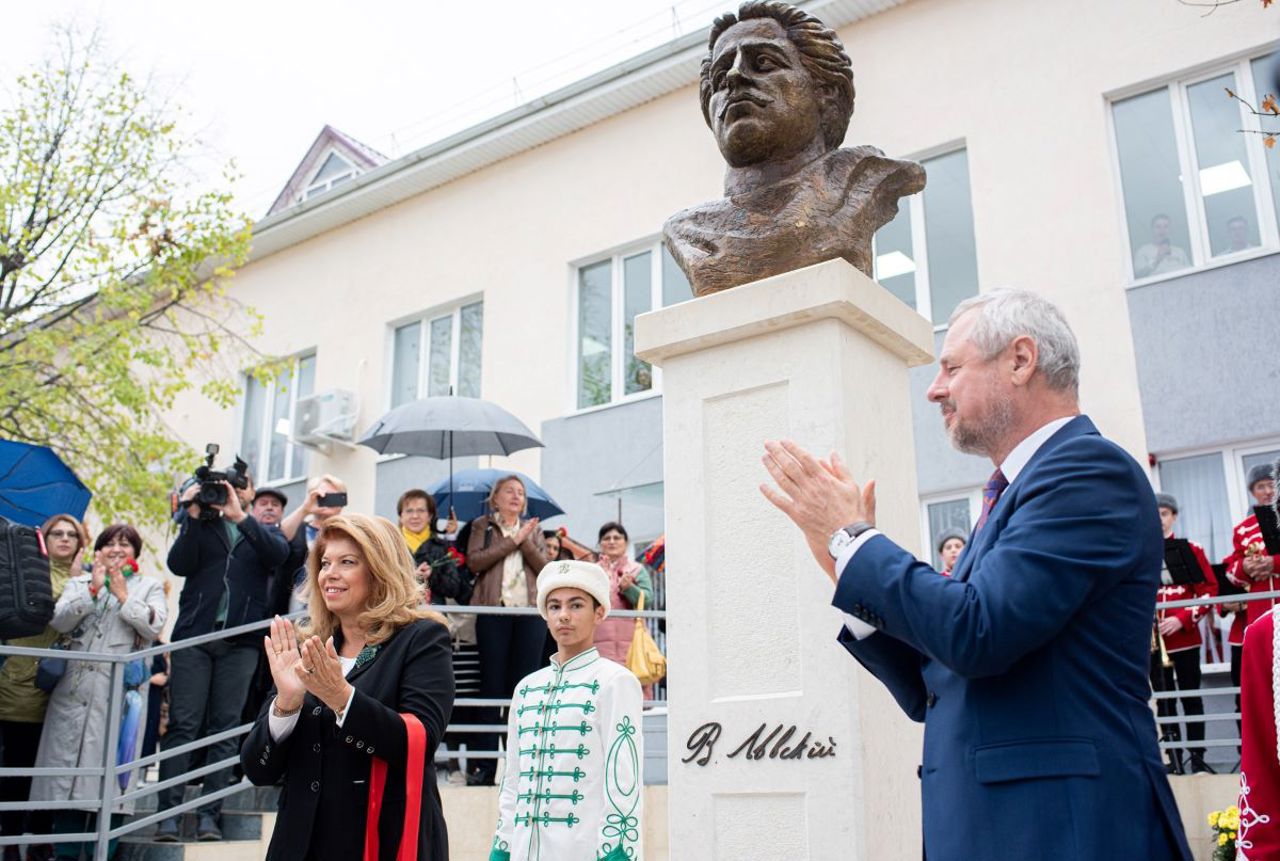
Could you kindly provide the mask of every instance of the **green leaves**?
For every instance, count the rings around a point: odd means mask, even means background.
[[[219,364],[219,356],[231,345],[253,355],[249,340],[262,329],[260,316],[226,298],[225,283],[249,253],[251,221],[233,208],[229,190],[197,188],[185,163],[196,142],[182,135],[180,116],[126,73],[105,64],[92,38],[82,44],[74,33],[63,33],[59,60],[18,77],[9,89],[12,101],[0,106],[0,436],[54,447],[95,492],[95,508],[104,518],[156,523],[168,515],[166,491],[197,459],[161,420],[180,394],[192,388],[223,406],[235,403],[237,368]]]

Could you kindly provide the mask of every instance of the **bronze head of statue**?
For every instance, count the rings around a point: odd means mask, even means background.
[[[855,95],[851,62],[836,34],[810,14],[778,0],[750,0],[714,22],[701,68],[699,92],[703,115],[726,162],[725,197],[675,214],[664,227],[666,243],[698,296],[842,256],[870,276],[872,235],[896,215],[898,198],[923,189],[925,172],[917,163],[889,159],[873,147],[841,148],[853,111]]]

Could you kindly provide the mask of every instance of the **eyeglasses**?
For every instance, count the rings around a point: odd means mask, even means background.
[[[68,539],[75,540],[79,538],[78,534],[76,532],[67,530],[53,530],[47,533],[47,538],[56,539]]]

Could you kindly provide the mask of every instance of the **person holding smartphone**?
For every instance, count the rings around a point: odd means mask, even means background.
[[[341,512],[348,505],[347,486],[343,480],[330,474],[324,474],[309,481],[306,496],[301,505],[281,521],[281,530],[289,545],[289,555],[276,578],[272,601],[274,612],[283,615],[299,612],[307,607],[307,597],[304,593],[307,554],[328,520]]]

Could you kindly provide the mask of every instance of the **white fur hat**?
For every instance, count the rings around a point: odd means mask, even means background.
[[[566,587],[580,589],[593,597],[604,608],[607,616],[610,605],[610,584],[608,576],[598,564],[571,560],[552,561],[543,568],[537,579],[537,603],[538,609],[543,618],[547,617],[546,601],[549,595],[554,590]]]

